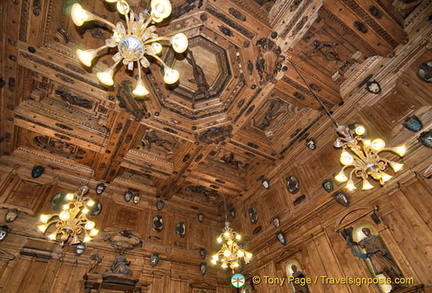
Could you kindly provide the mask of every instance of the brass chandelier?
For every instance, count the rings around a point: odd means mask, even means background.
[[[217,242],[222,245],[221,249],[217,253],[213,255],[211,260],[212,264],[216,265],[219,263],[223,269],[231,268],[234,274],[234,270],[240,266],[240,261],[243,259],[245,263],[249,263],[252,257],[252,253],[246,251],[240,248],[236,241],[241,240],[241,235],[236,232],[230,227],[229,222],[225,222],[225,226],[224,230],[217,239]]]
[[[39,219],[42,224],[38,226],[39,231],[45,234],[51,225],[55,225],[55,230],[49,234],[48,239],[55,240],[60,237],[62,247],[70,238],[72,244],[77,244],[81,242],[87,242],[91,241],[93,237],[97,235],[99,231],[95,227],[95,222],[87,219],[87,215],[90,211],[90,208],[95,205],[95,201],[86,195],[89,190],[88,186],[82,186],[74,193],[69,193],[65,195],[64,199],[66,202],[59,213],[49,214],[41,214]]]
[[[343,166],[339,173],[334,178],[339,182],[347,182],[345,187],[351,191],[356,189],[353,179],[353,175],[362,179],[362,190],[368,190],[374,187],[368,180],[370,177],[378,181],[382,186],[387,181],[393,177],[385,172],[389,164],[395,173],[402,169],[403,164],[399,163],[380,157],[379,153],[387,151],[395,153],[402,157],[406,152],[406,148],[404,145],[387,149],[383,139],[379,138],[372,140],[362,138],[366,131],[365,127],[360,124],[353,124],[348,126],[339,125],[337,131],[343,136],[337,138],[334,144],[336,148],[342,148],[342,152],[340,157],[340,161]],[[348,178],[345,174],[345,169],[353,167]]]
[[[147,69],[150,65],[149,57],[153,58],[162,64],[164,73],[164,82],[168,84],[173,84],[177,82],[179,78],[179,72],[167,66],[163,60],[157,56],[162,50],[162,46],[158,41],[169,41],[175,52],[182,53],[188,48],[188,40],[185,34],[179,33],[170,38],[168,37],[159,37],[156,33],[156,27],[152,24],[160,22],[171,14],[172,8],[169,0],[151,0],[151,11],[144,10],[138,14],[130,10],[129,4],[124,0],[104,0],[109,3],[116,3],[117,11],[125,17],[126,26],[121,20],[114,25],[114,24],[83,9],[80,4],[76,3],[72,5],[71,16],[73,21],[77,26],[81,26],[88,21],[99,21],[105,24],[114,32],[110,38],[105,40],[105,45],[99,48],[95,49],[84,50],[78,49],[77,54],[80,61],[85,65],[90,67],[94,58],[102,50],[108,48],[117,48],[117,52],[112,58],[116,63],[106,71],[97,73],[97,77],[100,82],[108,86],[114,85],[113,77],[115,69],[121,61],[127,68],[133,72],[135,65],[138,69],[138,80],[135,88],[132,93],[136,96],[147,96],[149,93],[144,84],[142,77],[142,67]]]
[[[387,148],[383,139],[377,138],[373,140],[365,139],[366,129],[363,125],[356,123],[345,126],[338,123],[326,106],[316,94],[305,80],[291,60],[289,60],[291,64],[297,73],[314,97],[319,103],[336,126],[336,131],[343,136],[338,137],[333,145],[337,148],[342,148],[342,152],[340,158],[343,167],[335,177],[335,180],[339,182],[347,182],[345,187],[351,191],[356,189],[352,175],[362,179],[362,190],[368,190],[374,187],[368,180],[370,177],[378,181],[382,185],[393,177],[384,171],[390,166],[395,173],[402,169],[403,164],[399,163],[380,157],[380,153],[386,151],[396,153],[401,157],[405,155],[406,151],[406,146],[402,145],[397,147]],[[345,174],[345,169],[352,168],[348,177]]]

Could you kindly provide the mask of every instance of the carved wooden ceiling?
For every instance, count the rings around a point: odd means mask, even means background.
[[[96,73],[110,66],[112,55],[106,54],[96,59],[92,68],[87,68],[78,62],[75,52],[77,48],[98,48],[111,33],[103,25],[95,23],[77,28],[69,17],[72,0],[7,0],[0,4],[2,18],[1,59],[1,136],[0,151],[2,156],[25,157],[28,164],[40,164],[57,174],[74,174],[83,178],[92,174],[92,180],[126,189],[133,186],[149,198],[160,197],[166,199],[176,197],[205,206],[221,206],[222,194],[233,196],[250,192],[266,171],[283,159],[289,158],[291,149],[297,145],[305,146],[304,141],[310,137],[309,131],[326,113],[314,94],[318,96],[327,109],[335,113],[359,91],[364,91],[363,87],[351,87],[351,94],[340,95],[346,83],[362,85],[377,72],[362,72],[362,66],[373,56],[390,57],[397,46],[408,41],[403,25],[404,21],[421,1],[335,0],[316,1],[202,0],[173,1],[172,18],[158,26],[158,34],[168,36],[182,31],[189,37],[189,50],[179,56],[170,49],[163,50],[162,59],[180,72],[180,84],[168,87],[163,82],[160,66],[154,62],[145,76],[145,82],[151,93],[146,100],[136,100],[131,93],[138,72],[130,73],[122,66],[115,75],[116,86],[106,88],[97,82]],[[81,6],[113,22],[120,17],[112,7],[102,0],[81,0]],[[150,0],[129,0],[132,9],[137,12],[148,7]]]

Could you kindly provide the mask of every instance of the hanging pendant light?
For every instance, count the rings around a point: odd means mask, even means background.
[[[242,260],[246,264],[250,262],[252,257],[252,253],[248,252],[240,247],[237,241],[240,241],[242,237],[230,227],[230,224],[227,220],[227,214],[226,210],[225,195],[224,197],[225,219],[225,227],[220,235],[217,239],[217,243],[222,245],[221,246],[220,250],[215,253],[212,257],[211,263],[214,265],[220,265],[222,269],[230,268],[234,274],[235,269],[239,268]]]

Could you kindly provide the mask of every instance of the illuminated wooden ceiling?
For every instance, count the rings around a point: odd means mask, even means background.
[[[158,35],[171,35],[183,31],[190,39],[189,51],[181,55],[167,49],[161,54],[165,62],[180,71],[180,84],[168,88],[163,82],[159,64],[152,64],[144,79],[151,92],[145,101],[135,100],[131,93],[137,73],[128,73],[123,65],[115,75],[116,85],[107,89],[97,82],[96,73],[112,65],[111,54],[96,59],[91,69],[81,65],[76,58],[75,48],[98,48],[110,34],[104,26],[93,23],[79,28],[74,25],[69,15],[72,0],[11,0],[0,3],[2,17],[1,60],[1,155],[22,158],[30,165],[40,164],[47,167],[47,171],[72,181],[70,174],[84,178],[92,174],[92,181],[104,182],[119,189],[135,188],[148,198],[181,198],[184,202],[217,208],[222,202],[222,193],[231,196],[250,194],[266,173],[282,160],[288,160],[294,148],[303,148],[317,122],[328,119],[323,108],[310,89],[318,96],[327,109],[337,114],[352,98],[365,93],[364,84],[380,71],[370,66],[375,57],[391,57],[397,47],[409,42],[403,26],[412,11],[421,1],[330,0],[324,1],[254,1],[250,0],[212,1],[174,1],[172,17],[158,28]],[[82,0],[81,6],[114,22],[120,17],[111,6],[100,0]],[[203,70],[207,86],[198,88],[191,59]],[[150,1],[130,0],[130,5],[137,12],[148,7]]]

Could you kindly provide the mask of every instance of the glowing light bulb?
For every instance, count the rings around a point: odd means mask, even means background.
[[[84,214],[87,214],[89,211],[89,209],[85,207],[84,207],[81,212]]]
[[[179,72],[176,70],[172,69],[168,67],[165,67],[164,82],[167,84],[172,84],[176,83],[179,79]]]
[[[346,182],[348,179],[346,175],[345,175],[343,171],[341,171],[335,176],[335,180],[337,180],[339,182]]]
[[[237,240],[241,240],[241,235],[239,234],[237,234],[236,237]]]
[[[225,231],[224,234],[225,237],[228,238],[230,237],[230,232],[229,231]]]
[[[160,43],[154,42],[151,44],[152,50],[153,48],[153,53],[156,55],[161,53],[162,49],[162,45]]]
[[[63,221],[67,221],[70,217],[70,213],[67,211],[63,211],[59,213],[59,219]]]
[[[395,173],[399,171],[403,168],[404,164],[398,163],[391,161],[389,163],[392,168],[393,169]]]
[[[71,12],[71,16],[73,21],[75,25],[80,26],[82,26],[84,22],[94,19],[94,15],[91,13],[83,9],[81,5],[77,3],[76,3],[72,5]]]
[[[83,240],[84,243],[85,241],[85,243],[90,241],[93,239],[89,236],[85,236]]]
[[[116,7],[119,13],[123,15],[125,15],[129,13],[129,4],[125,1],[118,1]]]
[[[346,166],[349,165],[353,165],[351,164],[355,161],[354,160],[353,156],[346,151],[344,151],[346,150],[342,151],[340,158],[340,162],[344,165]]]
[[[229,268],[228,267],[226,263],[222,263],[221,268],[225,269]]]
[[[95,201],[91,199],[90,198],[87,202],[87,206],[91,207],[95,205]]]
[[[218,243],[221,243],[222,242],[222,238],[220,237],[218,237],[217,240]]]
[[[407,149],[405,145],[401,145],[403,146],[394,147],[392,150],[400,156],[402,157],[403,156],[406,154]]]
[[[246,255],[246,257],[249,261],[252,257],[252,253],[247,252]]]
[[[65,197],[66,200],[70,201],[74,199],[74,194],[72,193],[67,193]]]
[[[239,258],[245,257],[244,256],[245,254],[243,250],[239,250],[237,254]]]
[[[362,140],[364,145],[367,147],[370,147],[372,143],[371,140],[367,140],[369,139],[365,140]]]
[[[99,232],[99,230],[97,229],[92,229],[89,233],[89,235],[93,237],[97,235]]]
[[[180,34],[176,34],[173,38],[172,36],[171,43],[173,48],[175,52],[179,53],[183,53],[188,47],[188,39],[184,33],[178,33]]]
[[[90,67],[93,59],[96,57],[97,53],[97,51],[93,49],[85,50],[77,49],[76,52],[79,59],[81,63],[83,63],[85,66]]]
[[[87,222],[84,227],[85,227],[86,230],[90,230],[94,228],[95,226],[95,222],[91,221],[87,221]]]
[[[170,2],[167,0],[152,0],[151,3],[151,9],[152,15],[153,13],[156,18],[156,19],[161,20],[167,17],[171,14],[172,8]]]
[[[345,186],[348,190],[352,191],[352,190],[356,189],[356,188],[352,179],[348,180],[348,181],[346,186]]]
[[[38,225],[37,227],[40,232],[45,233],[48,227],[47,225]]]
[[[365,179],[364,178],[363,183],[362,190],[369,190],[373,188],[374,186],[371,184]]]
[[[355,129],[355,133],[360,136],[364,134],[366,131],[365,127],[361,125],[357,126]]]
[[[47,237],[52,240],[56,240],[57,234],[58,233],[54,232],[52,233]]]
[[[100,82],[108,86],[112,86],[114,83],[112,76],[113,77],[114,70],[112,69],[110,69],[104,72],[101,72],[97,73],[97,77]]]
[[[373,140],[371,146],[372,150],[377,151],[375,152],[379,152],[384,149],[385,145],[385,144],[384,140],[383,140],[379,138]]]
[[[132,93],[136,96],[145,96],[149,94],[149,92],[144,85],[144,84],[143,80],[139,79],[137,82],[137,86],[136,87],[133,91]]]
[[[393,176],[390,175],[384,172],[381,172],[381,181],[384,183],[392,178]]]
[[[41,214],[39,219],[42,223],[46,224],[50,218],[51,217],[45,214]]]
[[[233,264],[232,262],[232,267],[234,268],[238,268],[239,267],[239,263],[238,262],[234,262]]]
[[[225,250],[223,253],[225,257],[229,257],[231,254],[232,253],[228,250]]]
[[[233,240],[229,239],[228,239],[227,243],[228,245],[232,245],[233,244]]]
[[[216,259],[212,259],[211,262],[214,266],[215,265],[217,264],[217,260]]]

